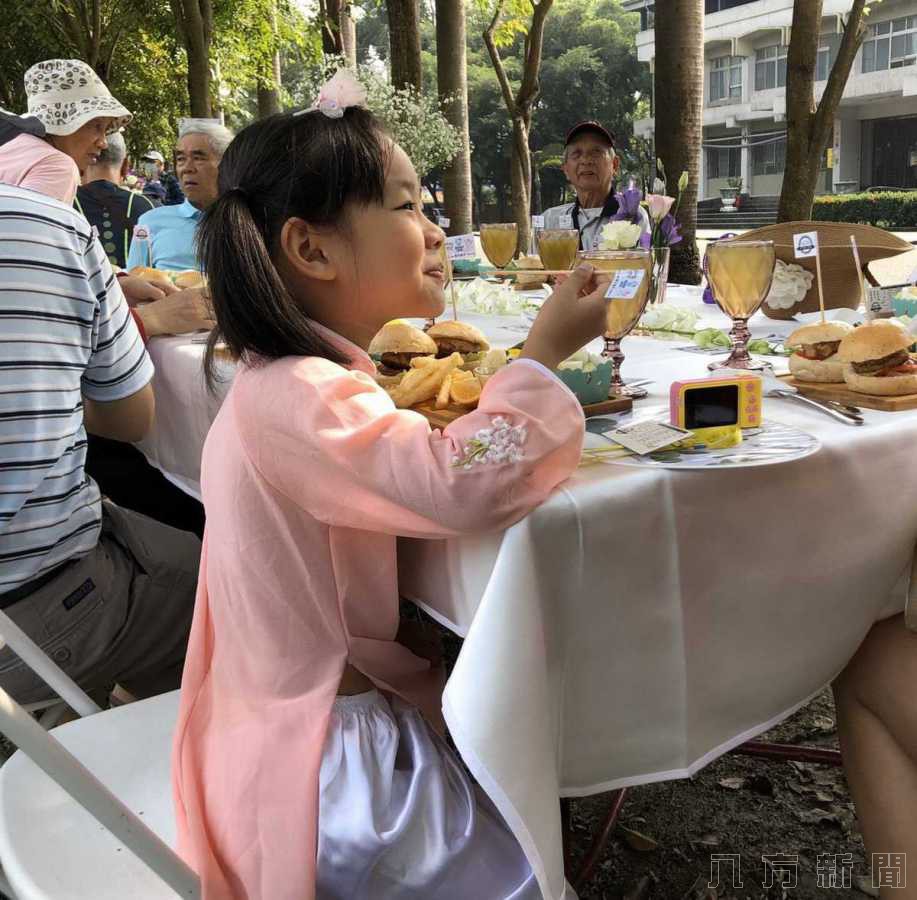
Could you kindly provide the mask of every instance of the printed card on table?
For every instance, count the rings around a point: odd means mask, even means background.
[[[452,260],[474,258],[476,254],[475,242],[473,234],[465,234],[452,236],[446,238],[446,248],[448,257]]]
[[[665,423],[647,421],[606,433],[608,438],[629,450],[639,455],[645,455],[667,447],[682,440],[691,434],[690,431]]]
[[[645,275],[643,268],[633,270],[619,270],[615,272],[611,282],[605,294],[605,298],[609,300],[629,300],[636,297]]]
[[[816,230],[811,232],[799,233],[793,235],[795,259],[805,259],[814,258],[819,255],[819,251],[818,234]]]

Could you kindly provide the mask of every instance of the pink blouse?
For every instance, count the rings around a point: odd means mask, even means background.
[[[441,682],[431,666],[394,641],[399,619],[396,536],[437,537],[507,528],[537,506],[578,466],[583,438],[583,412],[573,395],[537,362],[517,361],[488,380],[477,409],[437,432],[416,412],[398,409],[373,379],[374,365],[365,353],[327,330],[322,332],[354,360],[349,370],[320,358],[289,357],[254,367],[242,366],[208,435],[203,455],[202,485],[207,521],[194,620],[187,654],[173,755],[173,786],[181,853],[202,878],[204,900],[313,900],[315,891],[318,779],[327,722],[345,664],[350,663],[378,684],[435,715],[440,705]]]
[[[45,140],[34,135],[23,133],[0,147],[0,182],[33,190],[53,198],[72,206],[80,181],[79,169],[73,159],[55,148]]]

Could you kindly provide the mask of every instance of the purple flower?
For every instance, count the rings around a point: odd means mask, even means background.
[[[632,179],[627,189],[622,192],[618,192],[614,195],[618,203],[618,209],[613,218],[615,220],[621,221],[625,220],[629,221],[633,224],[638,224],[640,220],[639,212],[641,203],[643,196],[639,188],[635,187],[634,181]]]
[[[677,222],[671,214],[667,214],[661,221],[659,227],[661,238],[660,244],[663,246],[671,246],[680,242],[683,238],[679,233],[679,227]]]
[[[652,243],[652,236],[650,232],[645,232],[641,234],[639,241],[640,247],[647,250],[651,249]]]

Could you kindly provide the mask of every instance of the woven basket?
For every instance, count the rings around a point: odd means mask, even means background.
[[[801,232],[818,231],[821,264],[826,308],[858,308],[861,301],[861,288],[850,242],[850,235],[856,238],[861,264],[867,272],[870,262],[904,253],[914,249],[912,245],[888,232],[873,226],[858,224],[803,221],[767,226],[752,230],[730,240],[742,241],[769,240],[774,241],[777,258],[789,264],[796,264],[816,275],[815,259],[795,259],[793,235]],[[797,313],[815,312],[819,309],[817,278],[802,301],[789,309],[775,309],[764,303],[760,309],[771,319],[789,320]]]

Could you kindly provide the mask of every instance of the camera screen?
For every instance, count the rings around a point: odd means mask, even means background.
[[[690,389],[685,392],[685,427],[690,430],[735,425],[738,421],[739,385],[724,385],[715,387]]]

